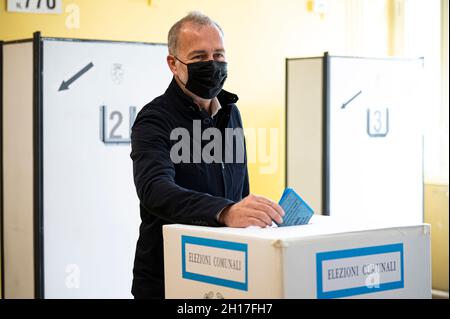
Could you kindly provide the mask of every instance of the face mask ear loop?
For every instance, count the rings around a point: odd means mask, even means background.
[[[186,83],[183,83],[183,82],[179,76],[177,75],[178,80],[182,83],[184,87],[186,87]],[[174,58],[180,62],[181,63],[187,66],[188,65],[177,58],[174,54]]]
[[[187,64],[178,59],[174,54],[175,59],[177,60],[181,63],[187,66]]]

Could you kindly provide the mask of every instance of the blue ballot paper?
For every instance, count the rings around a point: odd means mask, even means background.
[[[279,202],[279,204],[285,212],[285,216],[283,218],[283,223],[278,225],[279,227],[288,226],[300,225],[307,224],[314,213],[311,207],[291,188],[286,188]]]

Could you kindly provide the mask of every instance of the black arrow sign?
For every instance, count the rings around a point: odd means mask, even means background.
[[[58,90],[59,91],[65,90],[69,89],[69,85],[70,85],[79,78],[90,69],[93,67],[93,63],[91,62],[87,65],[73,76],[68,80],[66,81],[63,80]]]
[[[346,102],[342,104],[341,109],[343,109],[352,101],[362,93],[361,89],[358,93],[357,93]]]

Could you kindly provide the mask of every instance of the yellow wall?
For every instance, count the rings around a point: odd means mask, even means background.
[[[425,189],[424,203],[425,205],[425,222],[432,224],[431,233],[432,269],[432,287],[435,289],[448,292],[449,290],[449,189],[448,185],[432,184],[426,184]]]

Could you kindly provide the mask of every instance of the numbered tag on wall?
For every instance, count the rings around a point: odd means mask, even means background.
[[[389,132],[389,108],[383,109],[367,109],[367,134],[371,137],[386,137]]]
[[[47,13],[56,14],[62,14],[62,0],[7,0],[7,11],[10,12],[35,13],[40,13],[49,14]]]
[[[126,111],[119,109],[109,110],[107,106],[104,105],[100,107],[100,140],[106,144],[127,144],[131,142],[131,129],[133,124],[136,117],[136,106],[130,106]]]

